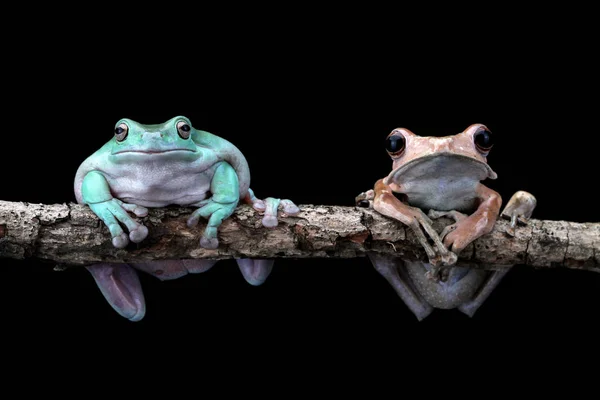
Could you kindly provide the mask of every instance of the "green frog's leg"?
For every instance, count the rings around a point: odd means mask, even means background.
[[[115,247],[120,248],[126,247],[130,240],[136,243],[141,242],[148,234],[148,229],[143,225],[134,220],[127,212],[131,212],[140,217],[146,216],[148,212],[146,208],[133,204],[127,204],[113,197],[105,177],[100,172],[94,171],[90,171],[85,177],[82,184],[82,195],[84,203],[89,205],[90,209],[102,220],[109,229],[112,237],[112,242]],[[124,232],[119,222],[121,222],[129,231],[129,236]]]
[[[187,226],[192,227],[198,224],[200,217],[207,218],[208,223],[200,242],[201,247],[209,249],[215,249],[219,246],[217,237],[218,229],[224,219],[228,218],[234,211],[239,201],[239,187],[237,174],[233,168],[225,162],[222,162],[215,171],[211,185],[211,197],[194,205],[199,207],[187,221]]]

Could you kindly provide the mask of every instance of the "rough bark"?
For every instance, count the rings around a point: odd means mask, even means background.
[[[120,262],[167,259],[196,258],[344,258],[361,257],[372,251],[414,259],[426,260],[425,254],[410,230],[400,223],[382,216],[373,210],[357,207],[302,205],[299,216],[282,218],[277,228],[267,229],[261,225],[260,217],[250,206],[240,205],[232,216],[223,223],[219,230],[220,247],[214,250],[199,248],[200,235],[204,228],[204,220],[198,227],[191,229],[186,226],[186,221],[193,208],[173,207],[150,210],[150,214],[141,220],[149,229],[150,235],[140,244],[131,244],[125,249],[113,248],[108,230],[88,207],[75,204],[63,204],[47,205],[0,201],[0,257],[19,259],[33,258],[50,261],[61,266],[81,266],[101,261]],[[514,238],[505,234],[509,222],[499,219],[493,231],[471,244],[459,255],[459,259],[476,263],[482,268],[497,268],[518,264],[541,268],[564,267],[600,272],[600,223],[577,223],[562,221],[531,220],[528,225],[519,227]],[[452,221],[441,219],[435,223],[438,230]]]

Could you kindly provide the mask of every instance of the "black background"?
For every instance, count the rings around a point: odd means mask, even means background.
[[[528,190],[539,199],[534,218],[598,223],[597,100],[594,65],[587,52],[563,46],[557,55],[556,40],[513,47],[499,43],[477,44],[463,51],[453,42],[441,43],[425,57],[409,56],[396,46],[379,48],[354,36],[351,41],[311,39],[308,43],[300,33],[284,46],[236,36],[235,42],[217,46],[220,53],[209,53],[204,40],[193,47],[156,41],[142,46],[117,40],[103,47],[102,40],[85,40],[86,46],[64,43],[73,32],[11,48],[4,85],[1,200],[41,203],[74,202],[72,182],[78,164],[112,137],[115,122],[123,116],[147,124],[163,122],[179,114],[190,118],[194,126],[226,138],[240,148],[250,164],[253,188],[258,197],[287,197],[299,204],[353,205],[354,196],[367,189],[392,167],[382,145],[388,132],[401,125],[420,135],[443,136],[460,132],[472,123],[484,123],[494,132],[497,142],[487,160],[500,178],[486,183],[507,199],[517,190]],[[143,321],[134,324],[117,315],[104,300],[88,272],[81,268],[55,273],[51,264],[3,259],[0,298],[3,332],[7,341],[20,345],[58,348],[61,353],[85,351],[86,345],[73,344],[72,337],[120,348],[140,348],[148,353],[194,347],[223,355],[233,350],[253,360],[277,352],[288,359],[300,356],[314,364],[333,358],[378,357],[396,360],[416,354],[451,354],[473,361],[491,353],[494,359],[513,360],[503,350],[519,347],[534,357],[590,351],[588,341],[599,321],[600,274],[566,269],[540,270],[517,265],[472,319],[454,310],[438,311],[419,323],[369,262],[362,258],[347,260],[277,260],[272,274],[261,288],[246,284],[233,260],[221,261],[209,272],[163,283],[140,273],[148,310]],[[24,339],[34,331],[38,339]]]

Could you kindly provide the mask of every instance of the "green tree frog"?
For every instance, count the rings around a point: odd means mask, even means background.
[[[77,171],[74,183],[75,196],[79,203],[88,205],[109,229],[114,247],[123,248],[130,242],[140,243],[148,235],[148,229],[131,216],[144,217],[148,212],[147,207],[161,207],[169,205],[181,205],[197,207],[186,223],[191,227],[197,225],[201,217],[209,220],[200,240],[200,246],[210,249],[218,248],[218,229],[222,222],[233,213],[240,200],[247,202],[264,215],[262,222],[266,228],[278,225],[278,211],[283,215],[296,215],[300,210],[291,200],[270,198],[263,200],[256,198],[250,187],[250,174],[247,161],[238,148],[228,141],[211,133],[194,128],[187,117],[178,116],[161,124],[144,125],[129,119],[117,121],[112,139],[83,162]],[[134,268],[151,274],[161,279],[174,279],[189,273],[204,272],[214,265],[217,260],[169,260],[131,264],[103,263],[87,267],[107,300],[118,313],[135,322],[145,316],[145,302],[138,276]],[[259,260],[242,259],[236,260],[244,277],[250,284],[261,285],[272,270],[273,260]]]
[[[501,195],[479,182],[486,179],[496,179],[497,175],[487,163],[487,156],[493,145],[494,137],[486,125],[474,124],[459,134],[443,137],[420,137],[405,128],[394,129],[386,138],[386,149],[393,162],[393,169],[386,177],[377,181],[374,188],[357,196],[357,205],[369,206],[384,215],[402,222],[411,228],[428,256],[429,263],[405,260],[372,252],[369,257],[377,271],[386,278],[409,308],[421,320],[430,314],[434,308],[457,308],[471,317],[497,285],[508,270],[488,271],[481,269],[469,268],[466,264],[456,265],[458,253],[473,241],[492,230],[499,214],[502,202]],[[521,190],[512,198],[502,216],[511,220],[512,236],[517,220],[525,224],[536,204],[534,196]],[[438,218],[446,215],[456,221],[439,234],[433,229],[431,218]]]

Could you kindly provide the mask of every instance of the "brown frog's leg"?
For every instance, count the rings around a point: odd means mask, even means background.
[[[406,272],[403,260],[399,258],[375,253],[368,253],[368,256],[376,270],[387,280],[407,306],[416,317],[420,321],[429,315],[434,309],[430,304],[426,302],[420,294],[412,286]]]
[[[445,247],[457,254],[469,244],[481,236],[490,232],[493,228],[499,213],[502,202],[501,196],[496,192],[479,183],[476,189],[477,196],[480,202],[478,207],[475,212],[453,225],[454,229],[446,234],[443,240]]]
[[[128,264],[110,263],[103,263],[85,267],[92,275],[102,293],[110,305],[122,316],[132,321],[139,321],[145,316],[145,301],[138,275],[136,271]]]
[[[511,198],[504,209],[501,214],[503,217],[511,220],[511,226],[507,232],[508,236],[514,236],[517,221],[525,225],[529,220],[536,206],[537,202],[536,198],[530,193],[522,191],[517,191]],[[496,287],[513,266],[491,272],[486,281],[471,301],[465,303],[459,307],[459,310],[472,317],[476,311]]]
[[[508,272],[511,268],[506,268],[506,269],[494,271],[491,271],[485,282],[481,286],[477,293],[474,296],[472,300],[464,303],[457,308],[462,312],[470,317],[472,317],[478,309],[489,296]]]
[[[402,202],[395,197],[391,188],[380,179],[375,185],[374,191],[373,208],[380,213],[384,215],[395,219],[410,227],[416,235],[418,240],[425,250],[429,259],[429,263],[434,266],[438,266],[442,265],[446,266],[456,264],[457,256],[445,247],[436,231],[433,229],[431,220],[425,215],[421,209],[410,206]],[[428,235],[433,240],[435,249],[430,245],[421,227]]]

